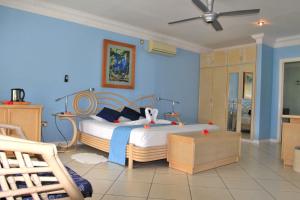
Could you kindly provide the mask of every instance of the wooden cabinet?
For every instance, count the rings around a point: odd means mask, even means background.
[[[245,47],[229,49],[228,52],[228,65],[237,65],[242,64],[255,63],[256,61],[256,45],[252,45],[250,46],[245,46]]]
[[[241,134],[232,132],[222,131],[215,131],[217,132],[212,132],[207,135],[200,134],[199,132],[195,132],[180,134],[168,134],[168,155],[169,167],[186,172],[192,174],[202,171],[233,163],[238,161],[240,156],[241,146]]]
[[[227,67],[213,67],[211,68],[204,68],[200,70],[200,88],[199,109],[198,118],[200,123],[206,123],[210,121],[219,126],[223,131],[226,127],[226,123],[227,97]]]
[[[41,122],[42,106],[40,105],[0,105],[0,123],[10,124],[20,126],[28,140],[39,141],[41,140]],[[10,134],[14,135],[14,132]]]
[[[288,119],[291,121],[282,123],[282,140],[281,157],[285,166],[292,166],[294,161],[294,150],[296,146],[300,146],[300,116],[290,115],[283,115],[282,118],[284,119]]]
[[[200,61],[201,63],[201,67],[212,67],[221,66],[225,66],[227,62],[227,53],[224,51],[214,51],[214,52],[202,54],[201,57]]]

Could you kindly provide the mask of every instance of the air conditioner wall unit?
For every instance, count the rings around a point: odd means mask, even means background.
[[[170,45],[165,43],[152,40],[150,40],[149,43],[148,47],[148,51],[151,53],[161,54],[169,56],[175,56],[176,54],[176,47],[172,45]]]

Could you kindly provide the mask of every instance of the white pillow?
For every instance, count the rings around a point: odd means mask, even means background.
[[[100,122],[108,122],[108,121],[102,118],[97,116],[98,115],[90,115],[89,117]]]
[[[131,121],[131,120],[122,116],[117,119],[121,122],[126,122]]]
[[[108,121],[102,118],[97,116],[98,115],[90,115],[89,117],[100,122],[108,122]],[[121,122],[127,122],[131,121],[131,120],[122,116],[121,117],[120,116],[118,120]]]

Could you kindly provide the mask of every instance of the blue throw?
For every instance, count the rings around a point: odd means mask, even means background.
[[[120,126],[114,129],[110,143],[109,157],[109,161],[122,165],[125,165],[126,159],[126,145],[128,144],[130,136],[132,129],[144,127],[144,125],[134,125],[132,126]],[[169,124],[154,124],[156,125],[151,125],[151,127],[156,126],[160,126],[171,125]]]
[[[145,125],[135,125],[133,126],[120,126],[114,129],[110,143],[109,157],[109,161],[113,162],[118,164],[125,165],[126,159],[126,146],[128,143],[132,129],[142,127]]]

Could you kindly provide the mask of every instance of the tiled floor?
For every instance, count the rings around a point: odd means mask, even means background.
[[[62,161],[87,179],[92,183],[94,191],[93,200],[147,200],[171,199],[186,200],[184,199],[203,200],[249,200],[267,200],[271,199],[286,200],[300,200],[300,173],[296,173],[290,168],[283,168],[279,158],[280,152],[280,148],[278,144],[265,143],[258,145],[247,143],[243,143],[242,152],[242,158],[240,162],[204,172],[191,176],[179,171],[170,169],[165,161],[154,162],[143,164],[137,164],[135,169],[131,170],[108,162],[96,165],[84,165],[72,160],[70,156],[75,153],[80,152],[88,152],[101,153],[98,151],[83,145],[77,147],[77,151],[60,154]]]

